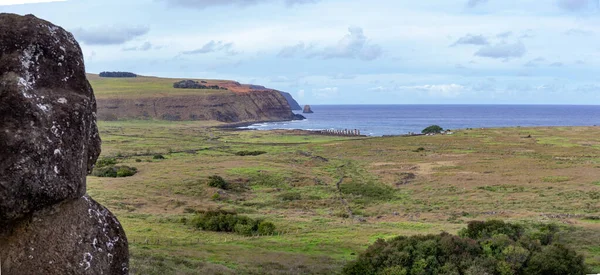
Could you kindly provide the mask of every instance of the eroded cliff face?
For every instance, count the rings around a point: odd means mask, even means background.
[[[294,115],[287,101],[277,90],[254,90],[242,92],[223,91],[218,94],[207,94],[138,98],[123,98],[97,99],[98,111],[98,120],[109,120],[138,118],[149,118],[169,120],[213,120],[230,123],[241,122],[294,120]]]

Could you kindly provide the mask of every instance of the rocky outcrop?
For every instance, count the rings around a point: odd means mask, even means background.
[[[128,274],[128,252],[127,242],[124,238],[122,227],[114,216],[105,208],[87,196],[74,200],[69,200],[36,212],[12,226],[10,230],[0,236],[0,241],[2,265],[2,274]]]
[[[98,119],[105,120],[111,120],[133,118],[149,118],[169,120],[213,120],[230,123],[260,121],[271,121],[294,120],[295,117],[286,100],[277,90],[264,90],[260,91],[254,90],[246,92],[235,92],[223,90],[216,94],[207,94],[203,93],[196,95],[172,96],[141,98],[130,99],[126,98],[98,99]]]
[[[127,272],[128,264],[127,241],[123,230],[114,216],[106,209],[84,196],[86,189],[86,176],[91,170],[100,152],[100,141],[96,124],[96,103],[92,89],[86,78],[81,49],[71,34],[59,27],[30,15],[0,14],[0,254],[1,274],[121,274]],[[90,246],[99,250],[90,251]]]
[[[311,108],[310,105],[305,105],[303,111],[303,113],[314,113]]]
[[[290,106],[291,110],[302,110],[302,108],[298,103],[292,96],[292,95],[286,92],[279,92],[285,97],[287,101]]]

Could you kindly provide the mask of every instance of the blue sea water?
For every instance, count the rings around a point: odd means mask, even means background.
[[[307,118],[306,120],[255,124],[244,128],[261,130],[280,129],[297,129],[312,130],[335,129],[360,129],[362,134],[374,136],[407,134],[409,132],[419,132],[426,127],[433,124],[439,125],[445,129],[460,129],[471,128],[551,126],[589,126],[600,125],[600,105],[459,105],[311,105],[314,114],[304,114]]]

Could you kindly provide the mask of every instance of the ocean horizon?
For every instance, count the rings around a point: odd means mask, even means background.
[[[518,127],[569,126],[594,126],[600,124],[600,105],[536,105],[514,104],[426,104],[420,105],[396,104],[394,105],[310,105],[314,113],[310,114],[303,114],[307,119],[300,121],[291,121],[258,123],[239,128],[261,130],[285,129],[320,130],[331,129],[335,130],[352,129],[359,129],[362,134],[371,136],[398,135],[406,134],[410,132],[419,132],[428,126],[435,124],[447,129]],[[302,114],[301,110],[293,112]]]

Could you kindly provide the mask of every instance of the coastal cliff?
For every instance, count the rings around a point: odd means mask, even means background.
[[[172,79],[149,77],[123,78],[103,78],[96,75],[88,74],[88,78],[97,94],[98,119],[103,120],[132,119],[145,119],[149,118],[167,120],[212,120],[229,123],[268,121],[281,121],[298,119],[300,117],[294,115],[288,101],[279,91],[255,85],[245,85],[234,81],[218,80],[196,80],[205,85],[222,87],[218,90],[196,89],[177,89],[172,87],[174,83],[182,79]]]
[[[302,108],[298,103],[292,96],[290,93],[284,92],[280,92],[286,99],[288,102],[292,110],[302,110]]]

